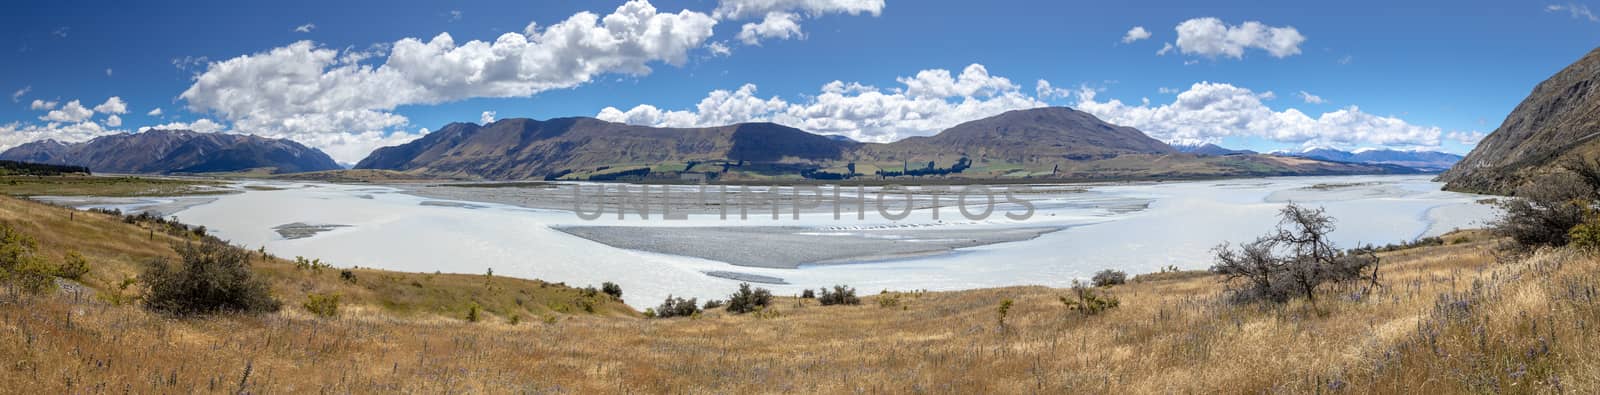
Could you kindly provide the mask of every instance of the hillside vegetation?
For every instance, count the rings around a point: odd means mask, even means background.
[[[170,245],[194,238],[149,230],[156,225],[0,197],[0,222],[38,239],[40,255],[48,262],[62,262],[68,250],[80,251],[92,267],[82,284],[37,297],[10,291],[0,298],[0,359],[7,362],[0,386],[46,392],[706,392],[729,393],[814,392],[933,392],[937,393],[1108,392],[1576,392],[1600,392],[1600,357],[1591,352],[1597,338],[1600,260],[1575,247],[1545,249],[1520,257],[1495,260],[1501,239],[1482,232],[1458,233],[1428,243],[1380,249],[1382,286],[1365,293],[1352,286],[1321,287],[1314,305],[1302,298],[1279,304],[1231,302],[1219,277],[1199,271],[1147,274],[1108,288],[1070,290],[1022,286],[954,292],[888,292],[841,303],[837,292],[815,299],[774,296],[742,314],[716,307],[681,318],[644,319],[608,296],[536,281],[480,275],[416,274],[354,269],[354,281],[343,281],[337,269],[299,269],[287,259],[256,260],[251,264],[285,306],[275,314],[174,318],[106,298],[149,256],[175,257]],[[305,302],[309,294],[340,294],[339,314],[320,318]],[[570,308],[584,300],[596,301],[594,315]],[[464,318],[475,302],[482,312],[475,323]],[[1107,275],[1105,285],[1123,280]]]

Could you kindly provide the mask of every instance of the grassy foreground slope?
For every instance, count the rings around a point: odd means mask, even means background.
[[[738,316],[714,309],[696,318],[641,320],[618,304],[601,304],[606,313],[509,322],[503,314],[473,324],[452,316],[459,295],[514,295],[532,289],[578,291],[530,281],[482,277],[357,271],[357,284],[341,283],[336,273],[311,274],[279,260],[256,265],[286,305],[278,314],[175,320],[67,290],[48,296],[0,297],[0,388],[28,388],[41,393],[312,392],[705,392],[728,393],[819,392],[1055,393],[1375,392],[1396,393],[1483,392],[1600,392],[1600,356],[1596,356],[1600,260],[1573,250],[1548,250],[1527,258],[1495,262],[1490,251],[1496,241],[1477,234],[1446,237],[1452,244],[1384,253],[1382,289],[1365,297],[1351,289],[1326,288],[1315,306],[1301,300],[1282,305],[1238,305],[1225,302],[1217,278],[1200,272],[1151,275],[1104,291],[1121,300],[1120,307],[1090,317],[1066,308],[1060,300],[1069,291],[1036,286],[949,292],[892,293],[868,296],[860,306],[817,306],[816,301],[779,297],[768,311]],[[86,283],[104,292],[141,257],[171,253],[164,240],[143,240],[147,233],[106,216],[92,216],[0,197],[0,219],[38,237],[45,253],[75,247],[96,263]],[[352,312],[333,319],[315,318],[298,306],[299,295],[308,292],[346,292]],[[378,285],[414,281],[443,293],[402,297],[397,289]],[[1001,324],[998,307],[1003,299],[1014,301]],[[384,308],[387,299],[407,308]]]

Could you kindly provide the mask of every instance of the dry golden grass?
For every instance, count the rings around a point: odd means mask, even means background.
[[[353,298],[339,319],[317,319],[294,306],[267,316],[172,320],[129,306],[111,306],[71,292],[0,301],[0,387],[44,393],[303,392],[581,392],[768,393],[785,392],[1086,393],[1395,392],[1600,392],[1600,360],[1594,353],[1600,259],[1566,250],[1498,263],[1490,252],[1494,240],[1470,234],[1467,242],[1383,254],[1384,288],[1366,296],[1354,289],[1327,288],[1314,306],[1302,301],[1279,306],[1227,304],[1216,277],[1191,273],[1150,278],[1106,290],[1121,300],[1121,307],[1093,317],[1069,311],[1059,300],[1068,290],[1032,287],[866,296],[861,306],[818,306],[815,301],[780,298],[762,313],[737,315],[712,310],[696,318],[647,320],[627,315],[554,315],[513,325],[500,318],[474,324],[439,314],[396,314],[375,296]],[[1016,301],[1001,327],[996,309],[1004,298]],[[295,271],[270,276],[292,284]],[[877,300],[893,297],[899,301],[884,308]],[[18,204],[0,200],[0,213]],[[373,287],[374,295],[395,292]]]
[[[338,294],[345,304],[371,306],[392,315],[464,317],[470,305],[475,303],[492,316],[504,318],[517,314],[526,319],[566,313],[638,316],[637,312],[607,295],[587,295],[579,289],[541,281],[477,274],[446,274],[410,273],[368,269],[349,269],[355,277],[353,281],[344,280],[338,267],[316,271],[297,269],[291,260],[255,255],[253,268],[272,285],[273,293],[289,307],[297,309],[309,294]],[[81,281],[84,285],[106,295],[121,293],[131,296],[139,292],[137,286],[124,290],[119,285],[137,276],[144,262],[158,257],[176,261],[177,255],[170,245],[192,241],[141,225],[126,224],[117,216],[91,212],[82,212],[14,198],[0,197],[0,221],[36,238],[39,243],[39,252],[49,262],[60,263],[67,251],[77,251],[90,261],[92,269]]]

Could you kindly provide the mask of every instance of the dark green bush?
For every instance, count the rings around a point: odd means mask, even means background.
[[[747,313],[762,309],[770,305],[772,296],[769,290],[762,288],[753,288],[747,283],[741,283],[739,289],[728,298],[728,311],[739,314]]]
[[[148,262],[140,279],[146,286],[145,304],[150,310],[181,316],[221,313],[257,313],[277,311],[282,304],[271,296],[267,284],[254,276],[249,266],[249,252],[217,241],[175,244],[180,260],[174,268],[164,259],[159,258]]]
[[[1126,283],[1127,277],[1127,273],[1122,271],[1110,269],[1106,269],[1096,273],[1092,278],[1093,285],[1097,287],[1106,287],[1116,285],[1120,285]]]
[[[623,292],[621,286],[617,284],[610,282],[604,282],[601,289],[604,293],[618,299],[622,299]]]
[[[653,310],[654,318],[689,317],[700,313],[700,308],[697,303],[697,299],[692,298],[686,299],[669,295],[660,306]]]
[[[856,295],[856,289],[840,285],[835,285],[832,291],[826,288],[822,288],[818,300],[823,306],[834,305],[858,305],[862,302]]]

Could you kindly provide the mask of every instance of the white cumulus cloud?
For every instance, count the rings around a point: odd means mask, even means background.
[[[505,33],[491,41],[457,41],[449,32],[428,39],[406,38],[393,42],[381,64],[363,64],[340,61],[353,50],[330,49],[305,41],[209,64],[181,96],[195,112],[215,114],[238,129],[272,137],[329,134],[335,137],[304,139],[310,144],[326,143],[348,145],[354,141],[377,142],[378,138],[338,139],[340,135],[387,131],[407,125],[410,120],[392,112],[397,106],[440,103],[480,97],[525,97],[553,89],[572,88],[609,73],[640,75],[651,73],[651,63],[685,64],[691,51],[705,46],[717,22],[710,15],[686,10],[675,13],[660,12],[646,0],[629,1],[605,16],[583,11],[548,27],[531,24],[521,32]]]
[[[20,102],[22,97],[29,93],[31,90],[31,86],[26,86],[22,88],[15,91],[11,97],[13,102],[16,103]]]
[[[38,99],[34,99],[30,104],[30,110],[37,110],[41,111],[54,109],[59,103],[55,101],[46,101]]]
[[[791,102],[778,97],[763,98],[756,95],[756,85],[746,84],[734,91],[718,90],[711,92],[692,110],[664,110],[652,105],[639,105],[625,111],[612,107],[603,108],[596,117],[609,121],[664,127],[689,127],[714,126],[745,122],[774,122],[816,133],[846,136],[859,141],[886,142],[913,136],[930,135],[960,123],[991,116],[1012,110],[1048,106],[1045,102],[1022,92],[1022,87],[1003,77],[991,75],[983,65],[972,64],[956,75],[945,69],[924,70],[910,77],[896,79],[903,87],[885,90],[863,84],[834,81],[824,85],[816,95],[806,95],[803,101]]]
[[[120,127],[122,124],[122,119],[117,115],[109,115],[105,121],[105,125],[111,127]]]
[[[884,0],[721,0],[717,8],[713,11],[712,16],[719,20],[751,20],[759,17],[762,21],[743,24],[736,38],[748,45],[759,45],[762,39],[803,39],[805,36],[801,28],[800,22],[807,17],[813,18],[829,14],[845,14],[852,15],[869,14],[873,16],[880,15],[885,5]]]
[[[1228,25],[1216,18],[1207,17],[1186,20],[1175,27],[1177,33],[1176,48],[1182,53],[1215,58],[1220,56],[1236,58],[1242,58],[1246,49],[1261,49],[1278,59],[1302,53],[1299,46],[1307,39],[1292,26],[1272,27],[1256,21],[1248,21],[1240,25]]]
[[[107,101],[102,104],[98,105],[93,108],[96,112],[108,114],[124,114],[127,112],[126,108],[126,104],[120,97],[112,96]]]
[[[1374,115],[1363,112],[1354,105],[1313,117],[1293,108],[1277,111],[1263,104],[1261,94],[1225,83],[1199,82],[1177,96],[1172,103],[1160,105],[1130,105],[1117,100],[1098,101],[1094,90],[1080,89],[1076,107],[1114,124],[1136,127],[1155,138],[1171,143],[1186,144],[1215,143],[1228,136],[1257,137],[1279,142],[1321,146],[1347,147],[1376,145],[1398,148],[1422,148],[1439,147],[1442,133],[1441,128],[1415,125],[1395,117]]]
[[[160,116],[164,113],[163,112],[161,108],[157,107],[147,112],[147,116],[151,116],[153,117]]]
[[[92,121],[71,123],[57,123],[53,122],[43,125],[26,125],[18,123],[12,123],[0,126],[0,150],[10,149],[22,144],[39,140],[52,139],[62,142],[76,142],[85,141],[96,137],[118,133],[123,131],[107,129]]]
[[[142,127],[138,129],[138,132],[144,132],[150,130],[186,130],[204,133],[212,133],[224,131],[227,128],[223,125],[210,119],[203,118],[192,122],[174,122],[163,124]]]
[[[1457,142],[1464,145],[1475,145],[1484,138],[1487,137],[1487,134],[1479,131],[1453,131],[1446,134],[1446,138]]]
[[[1150,38],[1152,34],[1142,26],[1135,26],[1125,33],[1121,40],[1122,43],[1132,43],[1141,40]]]
[[[759,45],[762,39],[780,39],[805,38],[798,21],[800,17],[796,14],[785,12],[771,12],[759,23],[747,23],[743,25],[740,32],[736,38],[748,45]]]
[[[480,116],[480,124],[486,125],[494,122],[497,113],[494,111],[484,111]]]
[[[874,16],[880,15],[885,5],[884,0],[722,0],[712,14],[718,19],[737,20],[763,16],[775,11],[792,12],[802,12],[815,16],[832,13],[842,13],[852,15],[856,15],[865,13]]]
[[[95,113],[90,109],[83,106],[79,100],[72,100],[57,110],[51,110],[39,119],[52,122],[67,123],[75,123],[87,120]]]
[[[308,33],[314,30],[317,26],[313,23],[306,23],[308,24],[299,25],[293,29],[294,32],[303,33]]]

